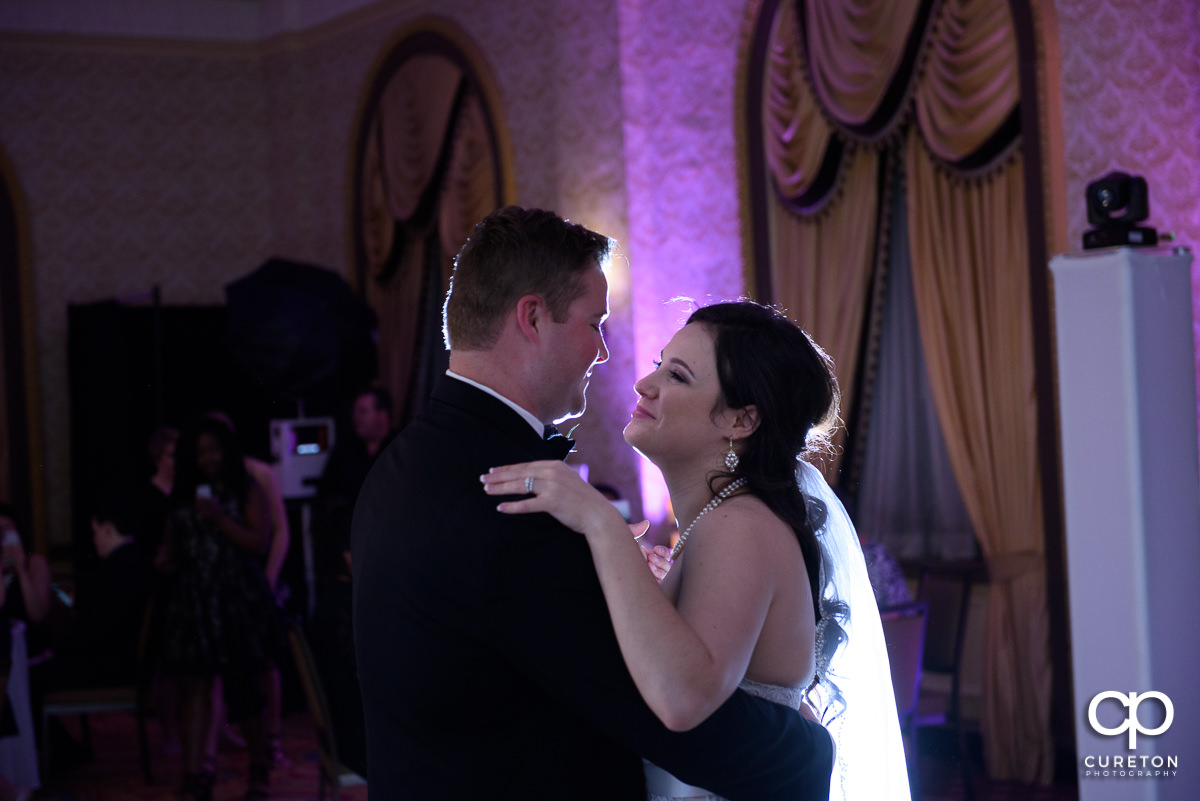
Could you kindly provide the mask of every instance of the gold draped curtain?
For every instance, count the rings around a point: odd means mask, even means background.
[[[847,409],[857,373],[864,317],[882,247],[880,160],[901,158],[906,172],[906,195],[911,263],[924,356],[953,470],[988,565],[990,581],[985,653],[983,733],[989,774],[999,779],[1049,783],[1053,776],[1053,748],[1049,720],[1051,678],[1037,431],[1024,180],[1014,121],[1019,97],[1017,46],[1008,0],[781,0],[774,8],[762,87],[748,87],[762,96],[763,147],[771,194],[768,213],[773,294],[835,359]]]
[[[10,441],[8,398],[8,392],[0,392],[0,431],[4,435],[0,437],[0,501],[9,502],[14,500],[12,477],[10,473],[13,457]],[[4,313],[5,303],[0,302],[0,376],[4,376],[5,384],[18,376],[10,376],[5,357],[8,343],[4,342],[4,332],[9,330],[4,324]],[[15,263],[11,268],[16,269]]]
[[[768,52],[769,63],[763,89],[765,152],[771,175],[780,197],[792,203],[773,203],[768,206],[771,230],[771,276],[776,298],[825,350],[837,367],[843,410],[851,408],[865,308],[865,299],[870,289],[875,252],[874,233],[877,223],[876,177],[879,155],[874,150],[862,148],[842,160],[829,151],[837,147],[831,128],[804,80],[793,5],[784,2],[774,22]],[[804,198],[820,191],[822,167],[835,158],[836,181],[847,186],[847,195],[863,202],[827,203],[816,213],[795,213],[789,205],[804,205]],[[834,439],[835,453],[821,466],[830,482],[836,485],[845,429],[840,427]]]
[[[772,205],[773,246],[772,277],[776,300],[808,331],[834,361],[842,394],[842,410],[849,409],[853,400],[859,350],[876,251],[873,238],[878,212],[878,202],[835,203],[819,218],[799,216]],[[857,152],[844,177],[844,190],[848,196],[875,199],[879,154],[870,148]],[[846,428],[840,426],[833,441],[834,453],[821,466],[831,484],[836,484]],[[803,264],[811,269],[796,269]]]
[[[412,414],[414,376],[423,346],[437,347],[437,343],[421,342],[428,320],[422,316],[429,293],[447,289],[452,259],[476,223],[499,205],[501,190],[496,180],[495,150],[484,101],[458,64],[441,54],[423,53],[407,58],[387,80],[374,115],[367,123],[365,147],[360,168],[360,229],[368,276],[362,292],[379,317],[378,347],[381,382],[395,400],[398,424]]]

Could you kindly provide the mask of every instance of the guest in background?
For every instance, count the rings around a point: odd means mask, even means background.
[[[0,739],[15,736],[19,733],[12,707],[7,695],[7,687],[11,664],[11,634],[8,630],[9,622],[0,613],[0,622],[4,627],[4,633],[0,635],[0,673]],[[32,797],[32,792],[21,788],[12,782],[7,776],[0,774],[0,801],[24,801]]]
[[[269,540],[270,515],[268,493],[247,474],[241,450],[229,426],[206,416],[180,437],[176,479],[167,531],[168,560],[176,575],[164,609],[167,622],[162,644],[164,670],[177,676],[182,691],[184,780],[182,798],[206,801],[212,797],[214,774],[203,769],[205,735],[210,719],[210,701],[213,678],[220,675],[229,718],[242,724],[251,762],[246,799],[267,798],[270,764],[264,721],[266,678],[279,647],[281,634],[277,612],[261,563]]]
[[[0,504],[0,566],[4,587],[4,609],[9,620],[25,621],[27,642],[31,656],[43,652],[46,642],[43,624],[47,619],[51,610],[51,573],[48,561],[43,555],[31,552],[28,528],[19,525],[18,515],[9,504]]]
[[[170,506],[170,497],[174,482],[175,466],[175,454],[179,433],[176,429],[159,425],[151,435],[147,445],[147,451],[153,471],[138,500],[140,519],[131,527],[123,530],[134,536],[140,549],[155,563],[166,557],[162,549],[166,521]]]
[[[7,599],[7,582],[0,584],[0,739],[18,734],[15,717],[7,693],[8,681],[12,666],[12,647],[11,622],[8,616]],[[8,505],[0,505],[0,532],[1,538],[11,529],[15,529],[14,514]],[[0,801],[7,801],[17,796],[17,788],[0,776]]]
[[[338,438],[317,486],[316,513],[316,528],[319,536],[318,575],[322,583],[333,580],[341,569],[341,555],[338,551],[338,544],[348,537],[355,504],[360,489],[377,456],[395,436],[391,423],[392,409],[391,396],[381,387],[372,387],[359,392],[354,399],[351,419],[353,435]]]
[[[270,515],[270,541],[263,569],[270,589],[277,602],[281,594],[279,582],[280,574],[290,546],[290,531],[285,504],[274,471],[269,464],[245,454],[243,460],[246,472],[255,483],[265,491]],[[272,764],[277,767],[288,763],[281,743],[282,691],[281,675],[277,667],[273,667],[266,678],[267,708],[267,735],[270,747]],[[213,703],[213,719],[206,741],[206,756],[208,762],[215,764],[218,748],[218,740],[222,733],[236,745],[244,745],[232,733],[225,730],[226,716],[218,680],[214,686]],[[237,430],[232,418],[223,411],[211,410],[205,416],[225,424],[236,436]]]
[[[147,603],[153,582],[153,567],[130,533],[136,524],[138,512],[130,492],[115,490],[103,494],[96,503],[91,521],[93,540],[100,561],[97,570],[78,587],[71,620],[65,634],[55,643],[54,656],[49,664],[48,689],[130,685],[136,680],[139,642]]]
[[[151,473],[149,479],[141,485],[138,497],[138,520],[134,529],[121,529],[126,533],[134,535],[138,549],[160,570],[166,560],[165,533],[175,475],[175,456],[179,434],[178,429],[160,425],[155,428],[145,446]],[[179,725],[178,689],[172,679],[156,669],[152,683],[153,709],[161,729],[162,751],[166,754],[177,754],[181,752]],[[158,613],[152,627],[151,638],[156,641],[163,626],[161,618],[162,603],[155,605]],[[165,582],[159,581],[153,592],[157,595],[165,591]]]
[[[0,700],[0,737],[18,735],[16,720],[7,698],[7,681],[11,668],[11,625],[14,620],[25,624],[25,639],[30,665],[44,661],[48,653],[48,621],[52,608],[52,584],[49,563],[43,555],[31,552],[29,531],[13,507],[0,502],[0,607],[0,630],[0,646],[3,650],[0,667],[4,677],[5,693]],[[0,785],[0,799],[21,797],[15,793],[20,789],[6,782]],[[40,688],[35,689],[35,682],[40,684],[43,676],[30,672],[30,696],[36,698]]]
[[[3,607],[3,591],[0,587],[0,738],[8,737],[18,733],[14,716],[7,694],[7,686],[12,667],[12,642],[11,623],[8,618]]]
[[[352,612],[352,571],[350,538],[347,532],[336,546],[342,557],[340,566],[319,599],[308,627],[314,657],[329,704],[339,760],[361,776],[366,776],[366,756],[365,727],[355,651]]]
[[[285,504],[274,471],[268,463],[246,455],[244,462],[248,475],[266,491],[270,516],[270,542],[264,567],[264,574],[273,597],[278,605],[283,594],[280,584],[280,574],[290,546],[290,533]],[[266,678],[267,686],[267,734],[272,765],[277,768],[289,764],[282,747],[282,684],[280,671],[277,666],[271,669]]]
[[[272,591],[276,592],[281,569],[290,545],[290,533],[285,504],[274,471],[270,465],[248,454],[243,456],[244,467],[249,476],[266,492],[270,523],[270,542],[264,566],[264,572]],[[223,411],[211,410],[205,416],[222,423],[236,436],[237,429],[231,417]]]

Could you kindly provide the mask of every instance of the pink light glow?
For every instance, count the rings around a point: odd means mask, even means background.
[[[634,372],[637,379],[650,372],[654,361],[659,358],[662,349],[683,324],[698,304],[682,300],[664,300],[650,301],[635,295],[634,302],[634,312],[636,337],[635,344],[636,361]],[[673,523],[667,488],[657,468],[643,457],[639,461],[644,515],[655,524]]]

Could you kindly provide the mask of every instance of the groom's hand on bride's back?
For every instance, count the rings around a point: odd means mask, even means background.
[[[824,726],[818,710],[811,704],[810,700],[806,697],[802,701],[798,711],[806,719],[812,722]],[[836,764],[837,758],[837,740],[831,733],[830,738],[832,742],[833,749],[832,756],[832,764]]]

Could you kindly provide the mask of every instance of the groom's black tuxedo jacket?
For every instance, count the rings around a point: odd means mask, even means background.
[[[738,692],[701,726],[682,734],[667,731],[643,702],[624,665],[585,540],[545,515],[503,515],[495,511],[498,498],[484,494],[479,476],[493,466],[552,457],[549,447],[517,413],[490,395],[448,376],[441,380],[429,405],[379,457],[360,492],[353,523],[353,552],[355,636],[367,731],[369,786],[372,799],[591,799],[640,801],[645,798],[640,754],[685,779],[731,798],[828,799],[832,744],[824,730],[791,710]]]

